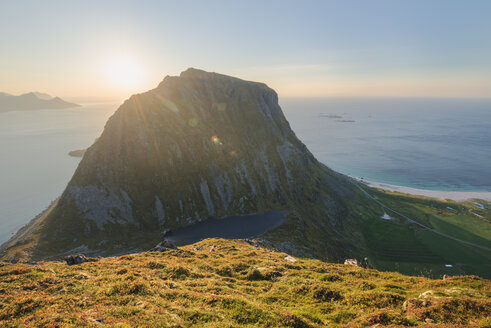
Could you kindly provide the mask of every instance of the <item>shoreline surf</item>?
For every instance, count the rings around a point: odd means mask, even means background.
[[[448,199],[456,201],[463,201],[475,199],[491,201],[491,192],[457,191],[432,190],[412,188],[412,187],[401,186],[367,180],[362,178],[354,177],[350,177],[354,179],[359,182],[363,183],[367,186],[393,192],[397,192],[412,195],[429,197],[439,199]]]

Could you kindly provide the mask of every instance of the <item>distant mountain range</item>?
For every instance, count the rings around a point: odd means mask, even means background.
[[[45,93],[33,92],[28,93],[17,96],[11,95],[6,93],[0,92],[0,113],[4,112],[24,110],[49,109],[62,109],[75,107],[79,107],[80,105],[73,103],[68,102],[58,97],[53,97]]]

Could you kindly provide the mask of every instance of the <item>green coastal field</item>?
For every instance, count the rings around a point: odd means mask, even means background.
[[[364,222],[363,232],[369,249],[368,261],[371,266],[380,270],[397,271],[413,275],[421,275],[437,278],[445,274],[452,275],[474,274],[491,279],[491,213],[489,203],[485,201],[476,201],[457,202],[450,200],[439,201],[435,199],[391,192],[370,188],[363,188],[386,208],[382,208],[391,219],[373,218],[369,219]]]

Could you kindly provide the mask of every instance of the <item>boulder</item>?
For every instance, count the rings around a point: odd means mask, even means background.
[[[13,264],[15,264],[19,262],[19,259],[14,256],[10,257],[7,261]]]
[[[167,249],[171,249],[178,250],[178,249],[171,241],[164,239],[163,241],[158,244],[153,248],[149,251],[154,251],[161,252]]]
[[[297,260],[293,257],[289,255],[284,258],[285,260],[286,261],[292,263],[296,262]]]
[[[349,265],[360,266],[359,261],[358,263],[357,259],[345,259],[344,263],[345,265]]]
[[[96,259],[92,258],[87,258],[85,255],[81,254],[73,254],[65,257],[64,259],[68,265],[75,265],[80,264],[85,262],[89,262],[96,261]]]
[[[245,239],[244,240],[245,242],[252,246],[257,247],[255,248],[260,248],[261,245],[260,244],[257,240]]]

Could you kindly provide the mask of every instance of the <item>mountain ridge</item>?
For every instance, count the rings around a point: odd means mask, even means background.
[[[168,76],[153,90],[132,96],[126,100],[108,121],[100,138],[87,150],[70,182],[57,203],[38,230],[40,237],[30,256],[37,259],[53,255],[55,247],[60,255],[70,251],[82,249],[89,254],[108,255],[125,250],[151,247],[161,239],[163,231],[175,229],[208,219],[286,209],[289,213],[286,224],[265,236],[295,254],[342,259],[363,249],[363,238],[360,231],[361,216],[350,209],[349,201],[377,207],[351,184],[350,179],[331,170],[316,160],[291,129],[278,103],[278,94],[263,83],[252,82],[216,73],[211,73],[191,68],[176,76]],[[291,237],[292,230],[299,234]],[[379,210],[368,209],[376,214]]]
[[[53,97],[45,93],[35,92],[30,92],[16,96],[5,93],[0,93],[0,113],[5,112],[27,110],[50,109],[63,109],[75,107],[79,107],[80,105],[73,103],[65,101],[58,97]]]

